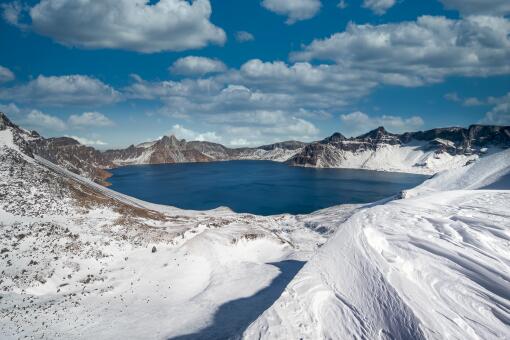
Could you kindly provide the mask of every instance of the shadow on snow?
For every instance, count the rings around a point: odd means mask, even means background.
[[[211,325],[195,333],[175,337],[171,340],[213,339],[234,339],[240,337],[250,324],[253,322],[279,298],[288,284],[305,264],[305,262],[290,260],[270,264],[279,268],[281,272],[277,277],[275,277],[269,286],[259,291],[252,296],[231,301],[221,305],[215,313],[213,321]]]

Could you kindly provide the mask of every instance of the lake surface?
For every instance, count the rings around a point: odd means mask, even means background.
[[[284,213],[303,214],[339,204],[372,202],[398,193],[402,190],[414,187],[424,181],[428,176],[361,170],[335,169],[320,169],[293,167],[271,161],[230,161],[224,162],[130,166],[112,170],[113,176],[110,180],[113,190],[150,202],[195,210],[208,210],[222,206],[226,206],[237,212],[244,212],[262,215],[270,215]]]

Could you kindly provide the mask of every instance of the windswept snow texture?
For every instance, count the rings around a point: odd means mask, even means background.
[[[358,207],[346,206],[335,209],[326,223],[317,221],[317,215],[301,216],[282,215],[269,218],[237,214],[225,209],[203,212],[186,211],[142,202],[114,192],[39,158],[33,158],[21,153],[13,141],[13,131],[8,129],[0,132],[0,339],[36,338],[51,339],[165,339],[177,337],[224,338],[242,334],[250,324],[274,302],[318,246],[324,243],[338,225]],[[331,213],[323,210],[319,215]]]
[[[462,189],[506,186],[510,167],[509,151],[504,151],[461,169],[441,174],[421,186],[429,190],[422,190],[418,197],[394,201],[361,210],[348,219],[291,282],[278,301],[257,320],[244,334],[246,338],[281,339],[347,339],[352,338],[381,339],[501,339],[510,337],[510,190],[460,190]]]
[[[48,339],[357,339],[506,339],[510,333],[510,192],[508,182],[510,159],[508,151],[481,158],[472,164],[453,171],[439,174],[421,186],[402,195],[405,199],[393,201],[386,200],[363,206],[338,206],[304,216],[283,215],[267,217],[233,213],[227,209],[197,212],[150,204],[112,191],[33,155],[27,140],[33,136],[7,122],[0,125],[0,339],[39,338]]]

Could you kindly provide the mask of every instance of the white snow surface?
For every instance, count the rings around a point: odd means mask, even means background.
[[[429,142],[413,141],[403,145],[379,144],[375,150],[368,149],[363,151],[354,152],[341,149],[331,145],[326,145],[326,150],[322,151],[328,156],[320,157],[316,166],[320,168],[339,168],[362,169],[383,171],[413,173],[420,174],[434,174],[445,170],[463,167],[469,162],[479,159],[478,154],[466,155],[451,155],[445,152],[441,153],[437,153],[435,148],[428,148]],[[493,147],[490,152],[497,152],[502,150]]]
[[[464,167],[451,169],[437,174],[417,187],[404,192],[404,197],[411,197],[437,191],[441,191],[463,189],[472,189],[493,188],[510,190],[510,148],[488,156],[484,158]]]
[[[277,302],[260,317],[243,335],[249,339],[422,339],[504,339],[510,337],[510,190],[465,190],[486,187],[496,189],[501,185],[506,188],[507,180],[500,181],[510,173],[510,154],[506,150],[466,167],[441,174],[423,185],[417,197],[394,201],[359,210],[341,225],[333,237],[320,249],[291,282]]]
[[[510,331],[510,193],[504,185],[509,172],[510,159],[508,151],[489,156],[456,171],[439,174],[401,200],[333,207],[305,216],[282,215],[265,217],[234,213],[225,208],[204,212],[187,211],[148,203],[113,192],[41,159],[28,160],[12,142],[12,135],[0,130],[0,338],[135,339],[261,339],[444,339],[487,339],[508,338]]]

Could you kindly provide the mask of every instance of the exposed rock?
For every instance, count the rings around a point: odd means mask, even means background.
[[[475,157],[486,153],[488,147],[505,148],[510,147],[510,127],[473,125],[467,129],[458,127],[433,129],[432,130],[400,134],[393,134],[380,127],[365,134],[352,138],[346,138],[338,132],[321,141],[309,144],[293,157],[288,160],[288,164],[296,166],[353,168],[386,169],[393,167],[397,170],[403,170],[413,172],[433,173],[448,167],[449,159],[440,155],[445,154],[452,156],[464,156],[462,165],[474,161]],[[399,167],[398,162],[408,162],[415,159],[415,164],[404,164]],[[439,160],[444,157],[443,165]]]

